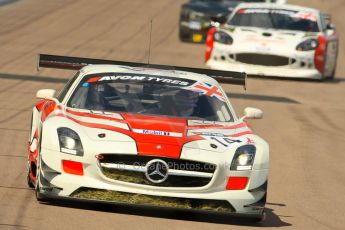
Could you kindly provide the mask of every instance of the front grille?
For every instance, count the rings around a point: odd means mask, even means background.
[[[164,158],[160,157],[117,154],[103,154],[99,159],[100,166],[104,175],[108,178],[119,181],[138,184],[165,187],[199,187],[206,186],[211,180],[216,167],[215,165],[206,163],[187,160]],[[154,183],[147,179],[145,174],[146,170],[146,166],[149,161],[158,159],[163,160],[168,166],[168,176],[166,180],[160,183]]]
[[[171,208],[197,210],[202,211],[213,212],[228,213],[235,212],[235,210],[230,203],[224,200],[212,200],[202,199],[182,198],[172,197],[156,196],[141,194],[122,192],[115,191],[94,189],[88,188],[80,188],[73,193],[71,197],[82,199],[87,199],[105,201],[136,205],[140,205]]]
[[[267,55],[263,54],[247,53],[238,53],[240,54],[236,54],[236,60],[239,62],[243,63],[256,65],[271,66],[280,66],[289,65],[290,63],[290,59],[287,57],[280,56],[276,55]],[[293,63],[293,60],[291,60],[291,63]]]
[[[214,173],[216,166],[213,164],[207,163],[188,160],[178,159],[167,158],[152,156],[129,155],[125,154],[103,154],[103,159],[100,160],[100,163],[115,163],[119,164],[128,165],[145,166],[147,162],[148,162],[154,159],[159,159],[163,160],[169,165],[169,169],[184,170],[191,171],[195,171],[209,173]]]

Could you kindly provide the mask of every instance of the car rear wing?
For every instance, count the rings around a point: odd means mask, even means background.
[[[215,79],[221,83],[225,83],[237,85],[242,85],[246,90],[246,82],[247,76],[245,72],[223,71],[216,70],[197,68],[185,67],[154,64],[140,63],[109,60],[87,58],[64,56],[53,55],[43,54],[38,54],[38,64],[37,68],[43,67],[46,68],[52,68],[74,70],[79,70],[88,65],[105,64],[134,67],[138,67],[151,68],[165,70],[175,70],[191,72],[200,74],[204,74]]]

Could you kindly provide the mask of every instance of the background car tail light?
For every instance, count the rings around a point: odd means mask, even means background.
[[[64,172],[75,175],[80,175],[80,176],[84,175],[83,168],[83,164],[79,162],[72,161],[66,160],[62,160],[62,164]]]
[[[213,48],[214,38],[214,34],[216,31],[216,27],[212,27],[208,32],[206,40],[206,45],[205,58],[205,62],[206,62],[210,59]]]
[[[318,38],[318,47],[315,49],[314,62],[316,69],[322,74],[324,70],[325,60],[325,56],[327,44],[327,41],[325,36],[320,35]]]
[[[248,181],[248,177],[229,177],[228,180],[226,187],[226,190],[242,190],[246,188]]]

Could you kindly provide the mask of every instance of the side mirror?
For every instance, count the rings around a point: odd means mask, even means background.
[[[330,36],[334,34],[336,30],[336,26],[334,24],[330,23],[328,24],[327,24],[326,29],[326,33],[329,37]]]
[[[250,107],[248,107],[244,109],[244,116],[240,119],[243,120],[247,118],[250,119],[261,119],[263,116],[263,111],[259,109]]]
[[[56,91],[52,89],[40,89],[42,90],[38,90],[36,94],[36,97],[40,99],[45,99],[52,100],[56,101],[58,99],[54,98]]]
[[[336,26],[332,23],[328,23],[330,24],[327,24],[326,29],[329,30],[334,30],[335,31],[336,30]]]
[[[287,0],[270,0],[272,1],[267,1],[271,3],[282,4],[286,4],[287,2]]]

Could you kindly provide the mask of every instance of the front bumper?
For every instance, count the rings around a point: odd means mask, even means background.
[[[42,195],[50,197],[55,197],[85,199],[94,199],[90,196],[85,196],[85,191],[92,191],[99,194],[94,198],[102,201],[121,203],[123,202],[138,205],[148,205],[152,206],[189,209],[222,212],[229,212],[237,214],[249,215],[258,217],[262,214],[265,203],[266,196],[268,169],[245,171],[234,171],[217,169],[210,183],[206,186],[194,188],[185,188],[161,187],[137,184],[112,180],[104,176],[98,164],[98,160],[94,156],[82,157],[74,156],[47,149],[42,149],[41,156],[43,166],[41,168],[41,181]],[[225,190],[228,176],[246,176],[250,178],[246,189],[242,190]],[[62,167],[62,160],[70,160],[84,163],[84,176],[73,175],[63,172]],[[131,200],[127,197],[138,197],[139,202]],[[160,204],[155,202],[160,199],[164,201]],[[154,201],[150,203],[144,202],[149,199]],[[120,199],[113,199],[113,197],[123,197]],[[182,206],[179,204],[180,200],[184,202]],[[197,157],[203,158],[202,154]],[[212,204],[210,210],[210,200]]]
[[[216,43],[209,60],[207,60],[206,64],[209,68],[213,69],[231,71],[238,71],[245,72],[250,75],[293,78],[316,79],[321,79],[322,75],[316,68],[314,64],[314,51],[296,52],[298,51],[284,51],[278,50],[262,51],[257,48],[242,46],[230,46]]]
[[[159,216],[164,215],[161,211],[171,212],[171,211],[175,213],[176,211],[187,212],[195,213],[205,215],[224,215],[224,218],[232,217],[236,218],[236,221],[246,221],[246,220],[258,222],[258,221],[263,219],[264,213],[257,214],[249,213],[238,213],[234,212],[226,213],[222,213],[204,210],[187,209],[181,208],[161,207],[157,207],[150,205],[142,205],[126,203],[122,203],[110,201],[78,198],[70,197],[57,196],[50,193],[46,193],[43,198],[46,201],[48,201],[54,204],[54,202],[59,202],[58,204],[63,206],[65,203],[68,207],[80,204],[80,205],[89,204],[91,204],[86,207],[91,210],[94,204],[97,210],[103,206],[98,206],[103,204],[107,211],[109,206],[109,205],[117,207],[118,205],[122,209],[115,209],[118,210],[122,210],[126,213],[126,210],[122,208],[130,207],[139,212],[144,209],[146,214],[147,213],[145,209],[152,210],[158,210],[152,215],[156,215],[157,212]]]
[[[294,68],[283,66],[273,67],[275,66],[265,66],[253,65],[241,63],[229,63],[220,61],[210,60],[206,62],[206,66],[212,69],[231,71],[237,71],[244,72],[248,75],[264,76],[271,77],[282,77],[291,78],[312,79],[316,79],[318,80],[322,78],[322,76],[318,70],[314,69],[308,69]]]

